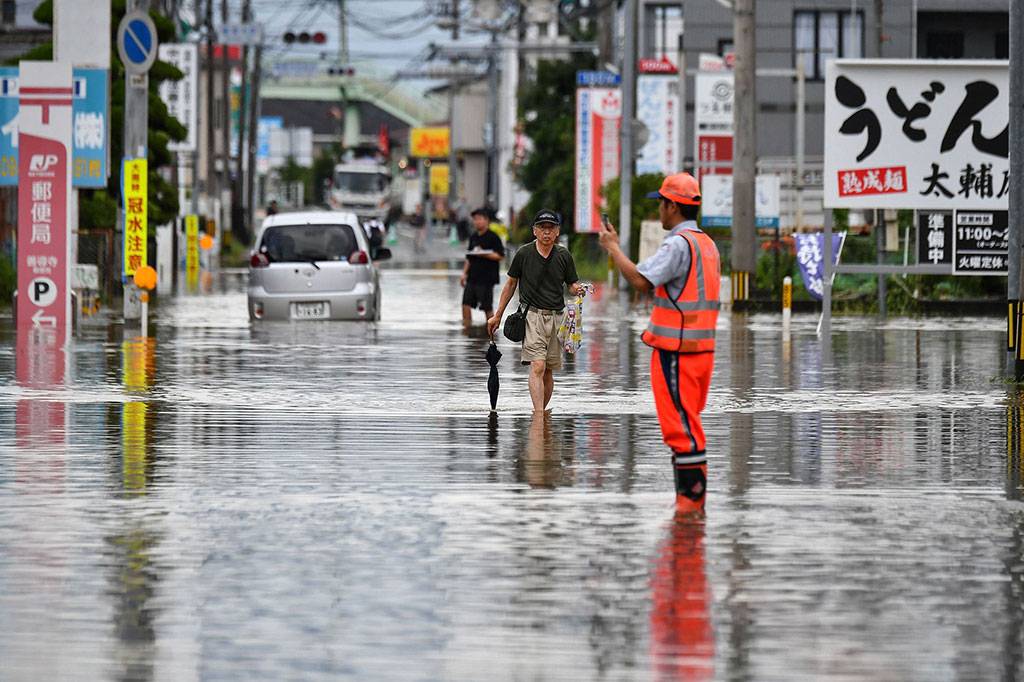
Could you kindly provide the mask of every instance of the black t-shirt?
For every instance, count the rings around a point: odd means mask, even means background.
[[[478,256],[467,256],[469,267],[467,278],[468,284],[481,285],[496,285],[499,281],[499,262],[491,259]],[[468,250],[471,251],[477,248],[484,250],[490,250],[503,256],[505,255],[504,246],[499,236],[488,229],[482,235],[474,230],[468,241]]]
[[[521,301],[535,308],[551,310],[562,310],[564,306],[564,285],[570,285],[579,281],[572,256],[568,250],[557,244],[553,248],[551,253],[547,259],[539,255],[535,241],[523,246],[517,251],[508,270],[508,276],[519,280],[518,284]]]

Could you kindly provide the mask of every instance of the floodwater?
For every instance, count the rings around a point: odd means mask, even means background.
[[[0,319],[0,679],[390,679],[1005,680],[1024,678],[1024,507],[1021,503],[1021,405],[998,378],[1005,355],[1005,332],[999,319],[836,319],[830,347],[815,338],[816,316],[795,316],[791,342],[783,344],[779,316],[723,313],[706,425],[710,464],[706,519],[674,518],[670,461],[660,438],[648,385],[649,352],[638,340],[645,313],[604,288],[586,303],[584,348],[558,373],[550,419],[532,422],[524,372],[511,345],[504,342],[498,414],[488,415],[486,338],[461,330],[457,270],[387,269],[381,323],[248,323],[242,273],[225,273],[215,294],[161,300],[155,310],[154,341],[123,340],[120,323],[87,323],[71,355],[66,388],[27,386],[15,382],[15,335],[9,319]]]

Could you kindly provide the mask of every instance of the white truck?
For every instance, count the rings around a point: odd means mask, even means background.
[[[342,162],[335,166],[328,200],[332,210],[344,210],[356,213],[361,221],[375,219],[383,221],[387,215],[391,199],[391,173],[387,165],[371,159]]]

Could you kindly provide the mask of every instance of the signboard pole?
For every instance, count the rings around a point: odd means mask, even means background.
[[[125,67],[125,97],[124,114],[123,161],[147,158],[148,116],[148,71],[156,57],[158,47],[155,27],[148,15],[149,0],[130,0],[129,11],[122,20],[118,32],[118,49]],[[136,320],[142,316],[138,290],[131,278],[132,273],[123,268],[123,314],[125,320]],[[122,204],[119,223],[122,231],[122,263],[127,264],[125,241],[128,237],[125,208]],[[143,240],[148,239],[148,233],[144,230],[139,237]],[[124,182],[125,165],[122,163],[122,187]]]
[[[1021,261],[1024,244],[1022,237],[1024,214],[1024,154],[1010,154],[1009,159],[1009,247],[1008,270],[1008,301],[1021,301],[1024,289]],[[1009,28],[1010,41],[1009,80],[1009,139],[1020,141],[1024,132],[1024,66],[1020,63],[1024,55],[1024,0],[1011,0]],[[1022,356],[1022,349],[1017,347],[1012,362],[1008,362],[1008,371],[1017,382],[1024,380],[1024,360]],[[1016,306],[1008,306],[1011,315]],[[1011,321],[1008,326],[1014,328]]]
[[[686,57],[683,47],[683,33],[678,36],[678,57],[677,61],[678,75],[678,125],[676,133],[678,150],[676,157],[676,168],[673,172],[683,171],[686,155],[686,108],[687,104]]]
[[[735,88],[734,120],[735,160],[733,171],[734,180],[733,219],[733,248],[731,257],[734,280],[743,284],[733,291],[733,300],[745,300],[749,295],[749,278],[756,269],[757,239],[755,227],[756,175],[756,89],[755,0],[737,0],[734,4],[734,30],[736,53],[734,80]]]
[[[625,21],[622,69],[621,157],[620,168],[620,200],[619,223],[620,245],[626,254],[630,254],[631,230],[633,163],[633,140],[635,112],[636,74],[636,24],[637,0],[624,0]],[[619,276],[619,289],[626,289],[628,285],[627,279]]]

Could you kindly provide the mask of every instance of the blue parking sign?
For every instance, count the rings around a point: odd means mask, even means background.
[[[72,118],[72,186],[80,188],[102,188],[106,186],[108,177],[109,120],[108,113],[109,78],[107,69],[74,68],[73,73]],[[19,104],[18,91],[18,67],[0,67],[0,186],[17,186],[18,136],[17,117]]]

